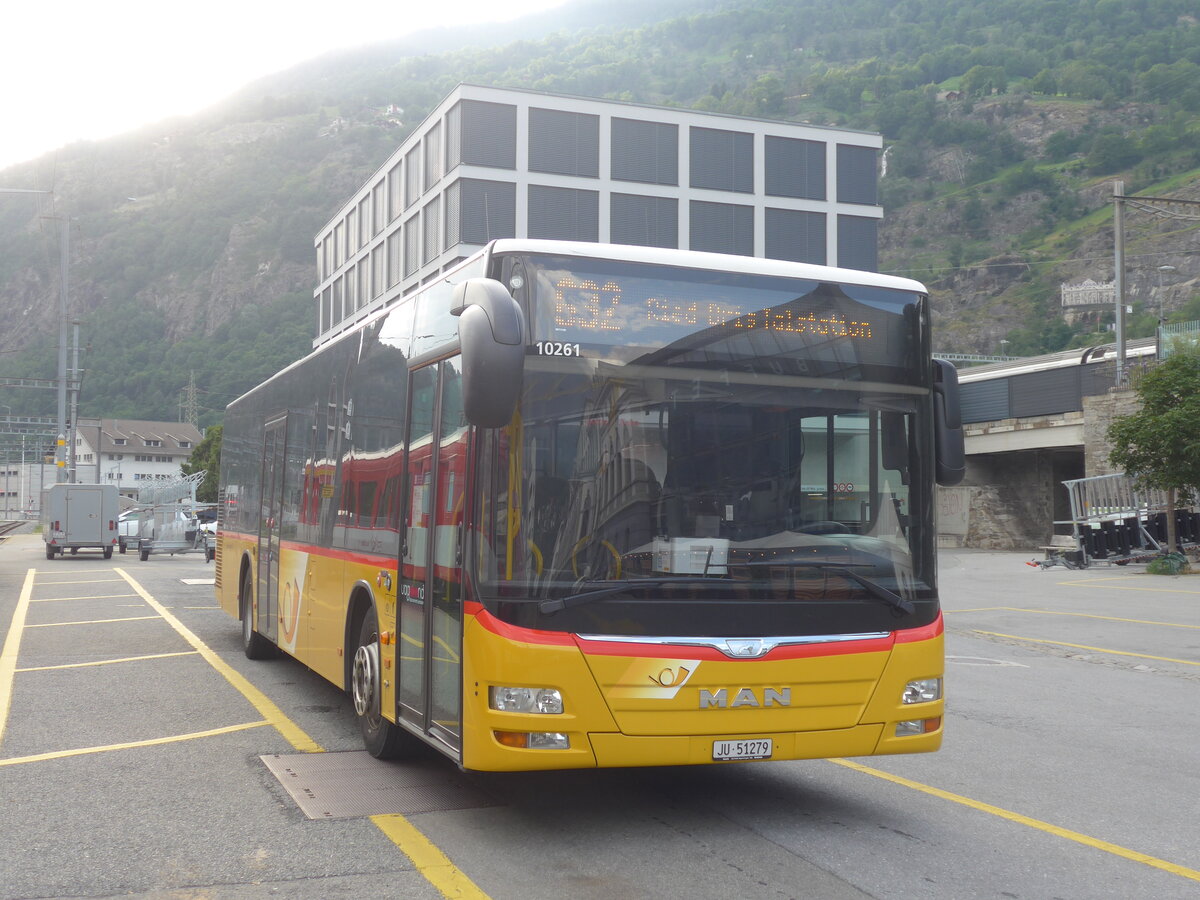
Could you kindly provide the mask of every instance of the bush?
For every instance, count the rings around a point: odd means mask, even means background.
[[[1181,552],[1171,552],[1154,559],[1147,565],[1147,574],[1158,575],[1177,575],[1190,573],[1190,566],[1187,559]]]

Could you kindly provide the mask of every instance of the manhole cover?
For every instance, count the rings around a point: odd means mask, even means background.
[[[264,763],[309,819],[357,817],[385,814],[411,814],[438,811],[496,806],[499,802],[467,781],[467,777],[438,760],[399,763],[377,760],[365,751],[260,756]]]

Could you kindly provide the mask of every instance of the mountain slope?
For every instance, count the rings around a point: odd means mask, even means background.
[[[0,172],[0,186],[54,188],[58,210],[72,217],[71,295],[85,343],[84,413],[171,419],[179,392],[194,372],[209,425],[234,396],[308,350],[313,329],[313,234],[456,82],[469,81],[875,129],[886,135],[881,267],[927,281],[934,296],[938,346],[946,351],[1032,353],[1100,339],[1104,316],[1067,324],[1057,303],[1060,282],[1111,278],[1111,180],[1123,176],[1128,190],[1200,198],[1200,31],[1191,2],[1168,0],[962,0],[950,8],[934,0],[660,0],[640,3],[579,3],[498,29],[458,29],[323,58],[256,83],[217,108]],[[1,375],[52,378],[56,364],[57,231],[32,200],[0,202],[0,312],[8,326],[0,340]],[[1196,223],[1130,215],[1130,297],[1147,309],[1183,310],[1199,270]],[[54,401],[0,389],[0,403],[31,413]],[[1154,326],[1144,314],[1133,322],[1133,334]],[[1177,269],[1159,290],[1160,264]]]

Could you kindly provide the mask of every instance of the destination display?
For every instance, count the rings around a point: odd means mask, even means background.
[[[898,291],[784,278],[657,266],[628,267],[629,271],[581,271],[580,260],[571,260],[572,268],[529,262],[536,273],[533,307],[533,350],[540,355],[561,356],[587,355],[587,346],[665,347],[693,335],[688,345],[711,345],[739,335],[774,335],[782,347],[842,346],[861,356],[880,358],[896,354],[904,309],[916,307],[916,295]],[[586,260],[600,269],[613,268],[602,261]]]
[[[856,340],[872,340],[871,321],[856,321],[836,312],[822,314],[788,307],[752,309],[724,298],[710,299],[663,295],[627,296],[621,283],[609,280],[602,283],[566,274],[551,282],[553,290],[553,323],[555,332],[589,333],[619,332],[628,329],[640,331],[650,328],[685,329],[690,332],[715,327],[723,327],[731,331],[758,330],[850,338]]]

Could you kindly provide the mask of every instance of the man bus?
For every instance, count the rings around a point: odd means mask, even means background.
[[[934,751],[942,739],[943,624],[935,578],[935,485],[958,483],[964,462],[955,370],[931,357],[929,300],[921,285],[908,279],[788,262],[655,248],[501,239],[418,291],[398,299],[231,404],[224,424],[216,589],[222,609],[241,620],[245,651],[253,659],[285,651],[352,695],[367,750],[386,758],[429,744],[468,769],[489,771],[686,764]]]

